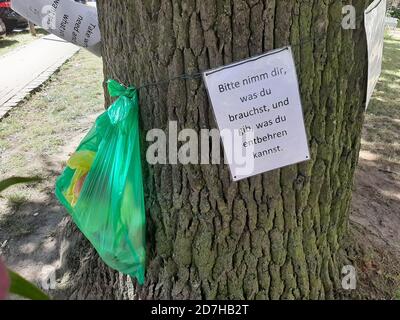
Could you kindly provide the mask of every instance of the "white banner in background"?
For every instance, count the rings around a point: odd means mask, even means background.
[[[365,25],[368,48],[368,84],[366,106],[367,108],[376,85],[379,79],[382,69],[382,63],[384,40],[386,9],[386,0],[374,0],[365,12]]]
[[[33,23],[44,28],[49,32],[69,42],[85,48],[99,56],[101,55],[100,48],[101,37],[98,23],[97,8],[89,6],[70,0],[11,0],[12,9]]]

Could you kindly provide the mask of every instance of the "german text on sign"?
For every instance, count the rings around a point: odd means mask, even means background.
[[[290,46],[236,63],[205,72],[203,76],[214,111],[223,142],[226,157],[229,164],[233,180],[236,181],[272,170],[308,160],[310,157],[295,66]]]

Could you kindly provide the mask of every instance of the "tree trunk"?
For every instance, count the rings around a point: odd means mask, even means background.
[[[105,78],[114,78],[126,84],[139,86],[183,74],[201,71],[226,64],[284,46],[292,44],[299,78],[306,126],[312,157],[311,161],[277,170],[236,183],[232,182],[226,165],[149,165],[143,157],[144,179],[148,225],[148,261],[145,286],[141,287],[134,284],[128,294],[125,277],[113,282],[115,274],[110,271],[105,283],[96,283],[101,288],[113,283],[116,296],[146,299],[313,299],[334,298],[341,286],[340,273],[343,266],[340,253],[347,227],[354,172],[358,158],[366,92],[367,59],[366,42],[362,19],[358,19],[357,30],[342,30],[342,5],[341,1],[218,0],[182,1],[97,0],[101,25]],[[169,121],[178,121],[178,129],[217,128],[202,80],[195,79],[175,81],[139,90],[143,156],[149,144],[145,140],[146,132],[154,127],[167,130]],[[354,1],[358,16],[362,15],[369,0]],[[85,270],[90,274],[98,274],[98,268]]]

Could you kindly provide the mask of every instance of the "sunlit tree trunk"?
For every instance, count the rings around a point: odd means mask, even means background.
[[[342,8],[342,1],[213,0],[187,1],[97,0],[103,38],[104,78],[114,78],[126,84],[139,86],[183,74],[197,72],[226,64],[293,43],[293,49],[298,71],[306,126],[312,157],[311,161],[271,172],[237,183],[231,181],[228,167],[224,165],[149,165],[144,159],[143,164],[148,224],[148,262],[145,286],[139,287],[105,268],[91,252],[80,271],[88,285],[75,297],[91,297],[94,290],[99,297],[116,297],[150,299],[168,298],[179,299],[226,299],[314,299],[333,298],[340,287],[340,273],[342,266],[340,251],[347,228],[354,173],[358,157],[366,91],[367,58],[365,34],[362,21],[358,21],[356,30],[341,30]],[[167,129],[169,121],[178,121],[178,129],[217,128],[202,80],[180,80],[140,90],[140,104],[143,156],[148,145],[145,139],[146,132],[153,128]],[[354,1],[358,17],[362,14],[369,0]],[[102,288],[108,294],[101,296]]]

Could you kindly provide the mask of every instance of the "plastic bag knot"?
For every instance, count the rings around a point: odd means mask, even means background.
[[[117,124],[126,119],[132,110],[136,111],[138,107],[138,102],[137,91],[135,87],[126,87],[118,82],[112,79],[107,81],[108,86],[108,90],[111,97],[119,97],[108,109],[108,113],[110,120],[113,125]]]
[[[128,98],[132,99],[135,97],[136,93],[136,88],[134,87],[126,87],[115,80],[111,79],[107,81],[108,89],[109,93],[111,97],[119,97],[124,96]]]

